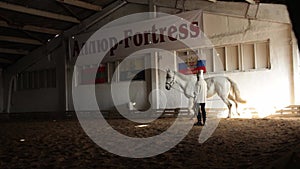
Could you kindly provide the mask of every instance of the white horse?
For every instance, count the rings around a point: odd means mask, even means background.
[[[229,110],[228,114],[228,118],[232,117],[231,116],[231,111],[232,105],[230,102],[230,100],[234,102],[236,106],[236,111],[238,106],[238,102],[241,103],[246,103],[246,101],[241,98],[239,90],[237,84],[229,78],[227,77],[221,76],[218,76],[214,77],[205,78],[207,85],[208,90],[207,91],[207,98],[211,97],[216,94],[220,97],[227,106]],[[174,84],[178,84],[184,93],[187,98],[189,99],[189,103],[188,110],[191,115],[195,115],[194,107],[195,101],[195,87],[197,79],[198,78],[194,75],[186,75],[175,71],[167,70],[166,73],[166,81],[165,86],[167,90],[170,90],[173,86]],[[240,115],[237,111],[235,112],[239,115]]]

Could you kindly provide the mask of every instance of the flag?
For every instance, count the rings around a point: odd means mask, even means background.
[[[196,74],[201,70],[205,71],[203,72],[206,73],[206,60],[198,60],[196,64],[192,65],[189,64],[189,65],[186,63],[179,63],[178,68],[179,72],[185,74]]]

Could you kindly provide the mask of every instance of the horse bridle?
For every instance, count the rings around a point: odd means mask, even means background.
[[[171,89],[172,87],[175,83],[175,76],[173,76],[171,81],[170,82],[166,82],[166,84],[170,86]]]

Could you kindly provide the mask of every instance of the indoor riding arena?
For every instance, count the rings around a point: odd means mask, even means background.
[[[0,169],[141,169],[300,169],[300,63],[298,39],[300,38],[297,5],[291,0],[112,0],[0,0]],[[200,93],[204,98],[199,102]]]

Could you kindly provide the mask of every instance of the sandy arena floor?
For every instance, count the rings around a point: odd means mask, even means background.
[[[194,126],[187,136],[177,146],[162,154],[150,158],[136,159],[121,157],[110,153],[97,146],[85,133],[81,127],[77,119],[43,120],[16,120],[10,119],[2,120],[0,124],[0,169],[52,169],[56,168],[73,169],[146,169],[165,169],[169,168],[174,169],[179,168],[194,169],[199,169],[203,168],[207,169],[248,168],[280,168],[284,169],[293,168],[300,168],[300,118],[278,118],[250,119],[221,119],[217,129],[209,139],[201,145],[198,141],[198,137],[202,127],[198,126]],[[155,121],[150,128],[136,128],[133,123],[123,120],[109,120],[109,123],[117,130],[129,136],[142,137],[152,136],[166,130],[175,119],[170,118],[163,118]]]

